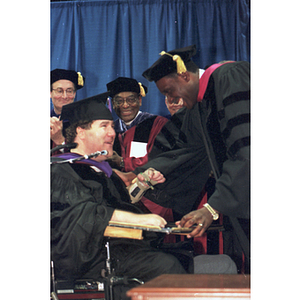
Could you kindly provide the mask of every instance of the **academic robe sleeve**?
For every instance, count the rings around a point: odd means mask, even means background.
[[[226,146],[226,153],[227,157],[222,166],[222,171],[220,176],[216,181],[215,191],[208,201],[211,206],[222,213],[233,217],[244,218],[249,218],[250,212],[250,84],[249,80],[250,76],[249,62],[238,62],[225,65],[215,71],[212,76],[213,86],[214,90],[221,135]]]
[[[171,208],[179,214],[183,215],[196,208],[195,205],[202,190],[209,176],[211,169],[201,135],[196,129],[193,130],[189,127],[188,134],[184,134],[181,129],[192,125],[190,121],[192,119],[191,115],[197,114],[197,109],[182,111],[178,116],[180,120],[174,120],[167,122],[156,138],[152,150],[149,155],[149,162],[145,165],[132,171],[136,174],[143,171],[151,166],[165,175],[166,180],[164,183],[155,185],[153,190],[148,190],[145,195],[146,198],[164,207]]]
[[[103,195],[103,190],[101,184],[81,180],[68,164],[58,165],[52,165],[51,181],[51,258],[55,263],[55,270],[58,278],[79,278],[95,265],[102,261],[104,262],[105,258],[101,249],[103,242],[103,233],[115,209],[107,205]]]

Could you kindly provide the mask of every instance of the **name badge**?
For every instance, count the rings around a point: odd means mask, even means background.
[[[137,142],[133,141],[131,142],[130,157],[136,157],[136,158],[145,156],[147,153],[147,143]]]

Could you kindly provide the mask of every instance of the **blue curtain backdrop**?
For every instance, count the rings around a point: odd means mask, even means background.
[[[164,103],[164,99],[153,82],[149,83],[141,74],[159,58],[159,52],[196,44],[198,52],[193,59],[198,66],[203,68],[207,65],[223,60],[243,60],[250,61],[250,17],[249,0],[127,0],[107,1],[100,0],[96,1],[77,1],[51,2],[51,17],[51,70],[57,68],[71,69],[82,72],[86,79],[86,86],[77,92],[76,101],[106,91],[106,83],[120,76],[131,77],[136,79],[148,87],[148,93],[142,104],[142,110],[161,115],[168,113]]]

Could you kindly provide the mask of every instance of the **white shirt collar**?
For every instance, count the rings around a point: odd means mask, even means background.
[[[126,126],[128,126],[137,118],[140,113],[141,115],[141,111],[139,111],[135,117],[134,119],[129,122],[125,122],[123,121]]]
[[[204,69],[199,69],[199,80],[205,71]]]

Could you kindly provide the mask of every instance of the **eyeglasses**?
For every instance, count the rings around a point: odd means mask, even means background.
[[[65,91],[61,88],[56,88],[58,89],[51,89],[56,92],[55,93],[55,94],[60,97],[63,96],[64,92],[65,92],[66,92],[67,96],[73,96],[75,92],[75,90],[71,88],[66,89]]]
[[[125,100],[128,105],[132,105],[136,104],[137,100],[138,102],[138,97],[134,96],[130,96],[126,98],[118,97],[114,98],[113,101],[114,104],[119,107],[119,106],[124,105],[124,101],[125,103]]]

